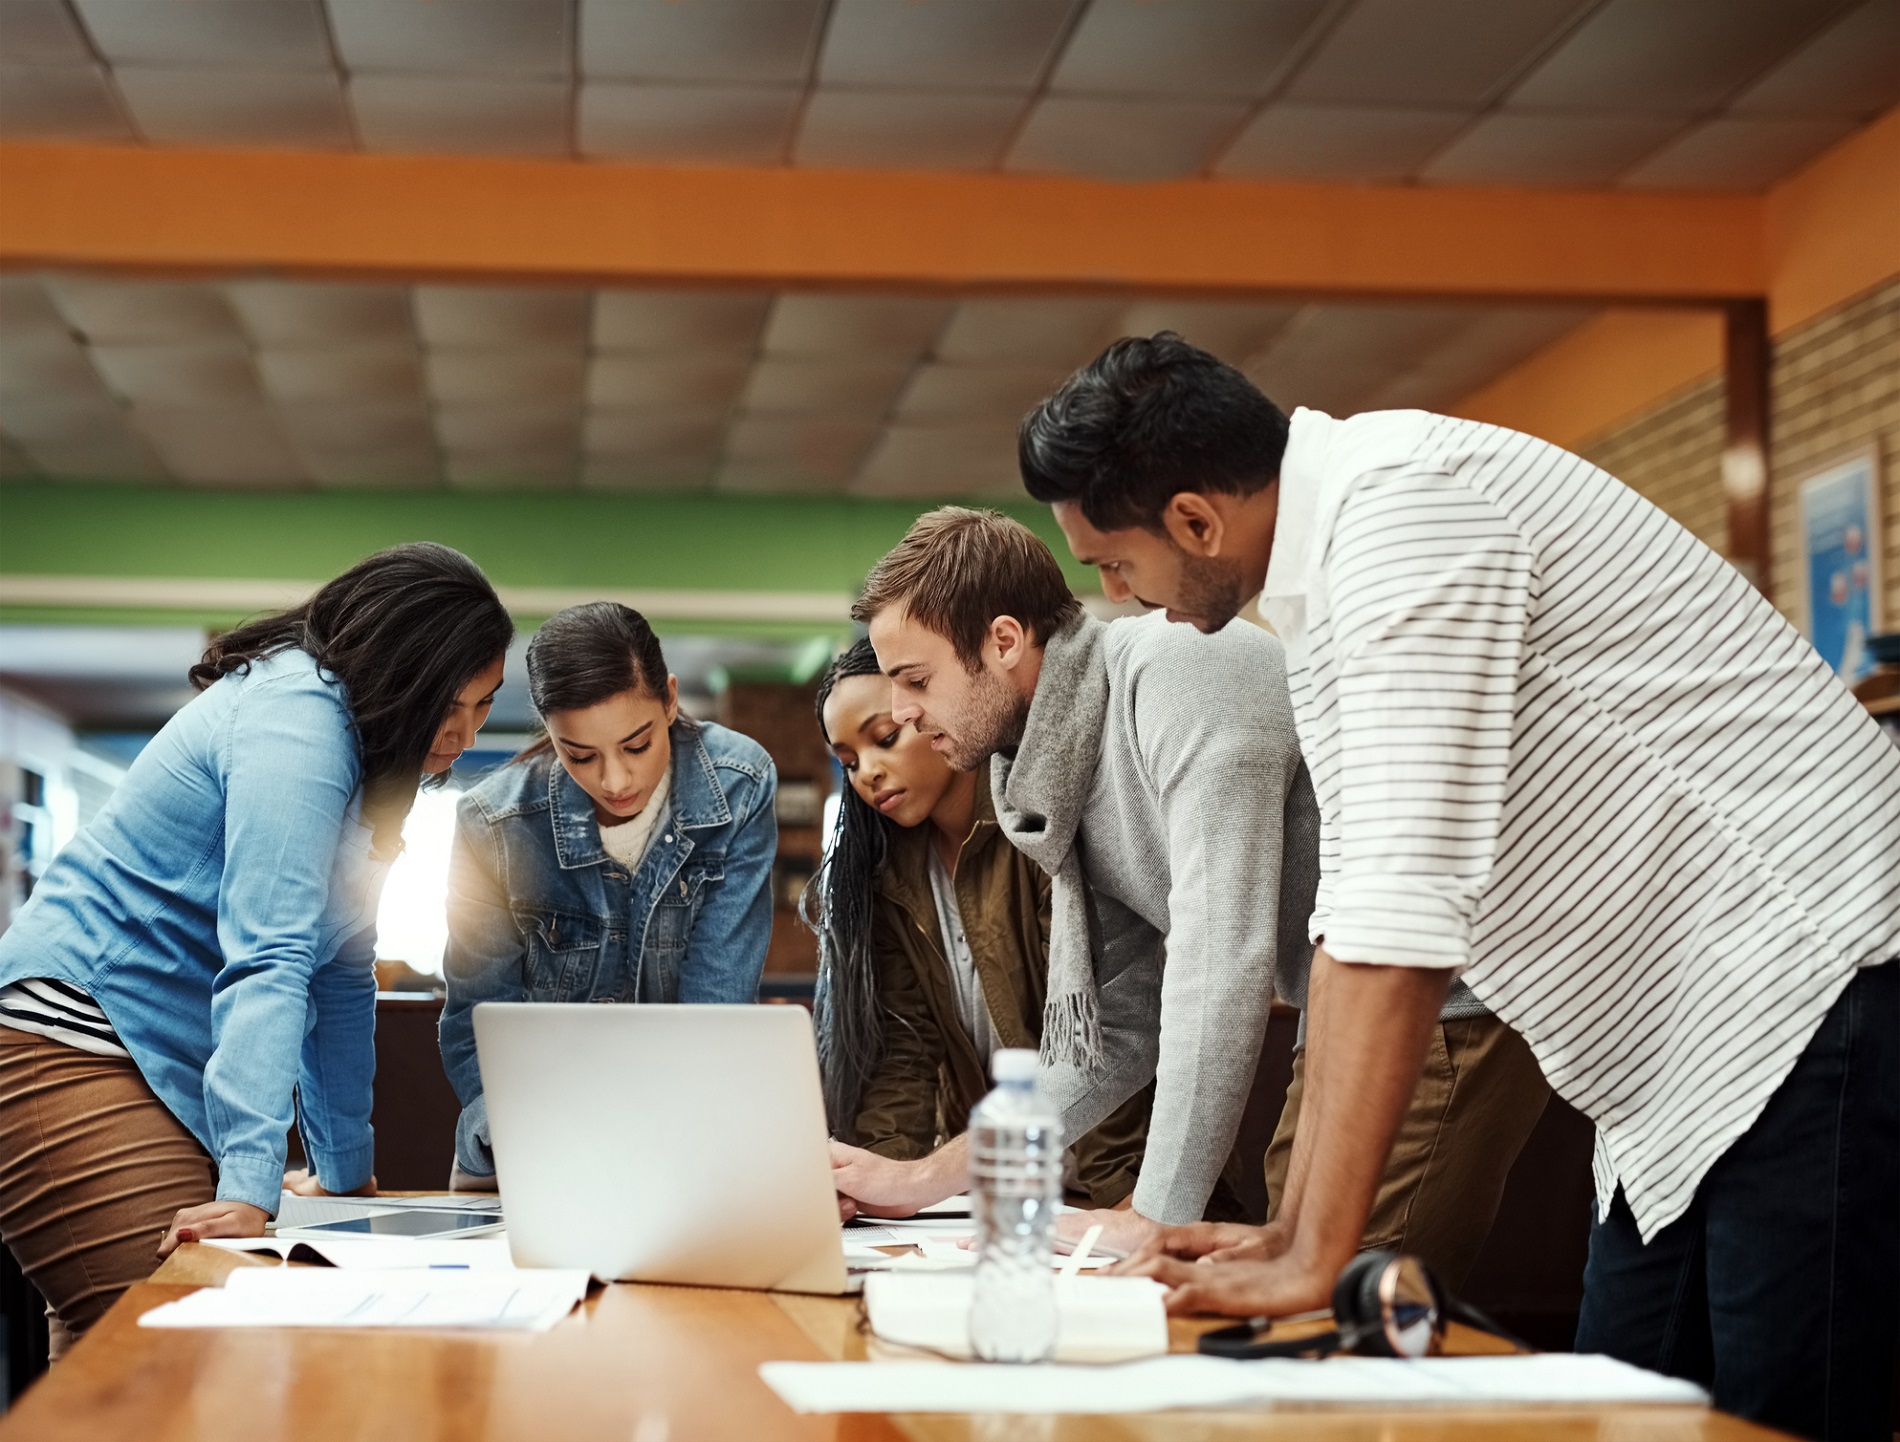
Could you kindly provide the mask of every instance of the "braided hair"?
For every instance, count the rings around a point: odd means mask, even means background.
[[[843,789],[838,817],[821,865],[801,897],[799,916],[818,937],[819,963],[814,1016],[826,1108],[834,1133],[847,1128],[855,1121],[864,1090],[882,1060],[885,1048],[883,1011],[878,994],[872,937],[875,883],[887,859],[890,822],[872,809],[848,782]],[[821,677],[815,697],[819,730],[824,733],[823,709],[837,682],[851,677],[882,674],[869,639],[861,639],[837,657]]]

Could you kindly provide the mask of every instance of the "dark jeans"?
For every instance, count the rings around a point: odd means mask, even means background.
[[[1861,970],[1836,1002],[1789,1075],[1752,1126],[1705,1174],[1689,1210],[1644,1246],[1622,1192],[1592,1230],[1576,1350],[1601,1353],[1708,1386],[1719,1409],[1812,1438],[1887,1439],[1900,1315],[1900,963]]]

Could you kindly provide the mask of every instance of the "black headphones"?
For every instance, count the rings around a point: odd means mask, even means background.
[[[1295,1340],[1268,1341],[1272,1320],[1263,1316],[1206,1333],[1197,1341],[1200,1353],[1233,1359],[1323,1357],[1342,1351],[1368,1356],[1417,1358],[1428,1354],[1443,1334],[1449,1316],[1496,1335],[1525,1351],[1533,1350],[1473,1308],[1449,1296],[1431,1269],[1417,1258],[1391,1251],[1371,1251],[1355,1256],[1340,1273],[1331,1298],[1335,1330]]]

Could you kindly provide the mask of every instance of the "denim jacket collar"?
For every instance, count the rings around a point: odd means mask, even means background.
[[[673,824],[682,830],[722,826],[731,822],[733,813],[697,727],[682,717],[669,728],[672,757],[673,779],[670,803]],[[555,757],[549,766],[549,802],[557,861],[563,869],[576,869],[607,861],[592,801]]]

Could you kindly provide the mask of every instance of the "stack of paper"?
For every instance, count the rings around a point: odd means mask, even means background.
[[[1064,1361],[1107,1362],[1165,1354],[1168,1342],[1163,1286],[1143,1278],[1058,1277],[1054,1280],[1058,1310],[1057,1358]],[[968,1270],[926,1276],[899,1270],[870,1275],[865,1281],[865,1305],[873,1333],[886,1341],[961,1357],[970,1356],[968,1325],[974,1278]]]
[[[589,1274],[576,1270],[478,1271],[418,1269],[377,1271],[306,1268],[253,1268],[234,1272],[223,1287],[206,1288],[142,1314],[139,1326],[157,1328],[248,1327],[375,1328],[382,1327],[543,1331],[565,1317],[587,1292]]]
[[[799,1412],[1008,1413],[1126,1413],[1188,1408],[1230,1409],[1317,1405],[1382,1408],[1428,1405],[1706,1403],[1707,1395],[1691,1383],[1658,1375],[1600,1356],[1552,1355],[1423,1359],[1337,1358],[1321,1362],[1280,1359],[1243,1362],[1195,1355],[1170,1356],[1115,1367],[962,1365],[927,1362],[837,1363],[765,1363],[760,1375],[787,1404]]]

